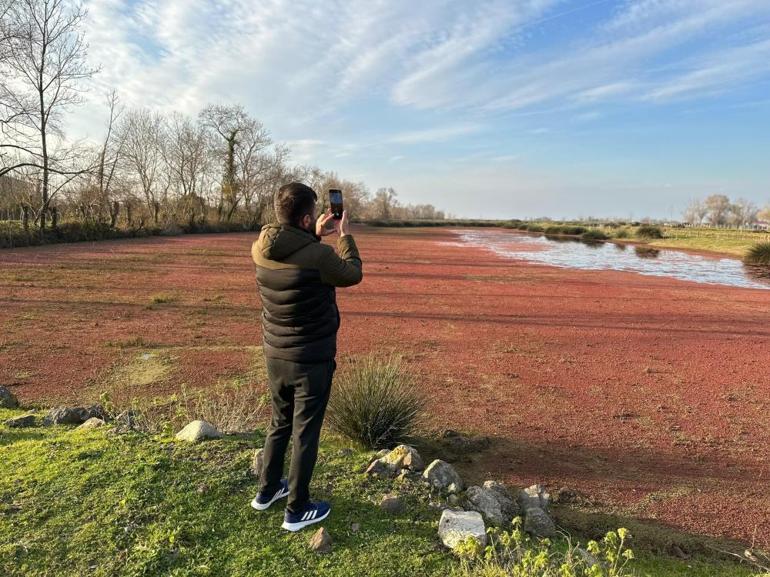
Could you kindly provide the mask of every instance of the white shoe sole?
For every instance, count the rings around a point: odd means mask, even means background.
[[[251,506],[255,509],[260,511],[268,509],[274,502],[289,495],[289,491],[281,491],[274,496],[273,499],[266,503],[261,503],[257,502],[256,497],[251,501]]]
[[[308,526],[321,521],[328,517],[331,511],[331,509],[324,514],[325,515],[308,520],[295,523],[287,523],[285,520],[282,525],[282,528],[289,531],[294,532],[298,531]]]

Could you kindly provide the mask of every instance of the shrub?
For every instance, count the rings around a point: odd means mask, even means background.
[[[405,370],[400,359],[396,357],[381,359],[371,355],[353,360],[348,368],[341,373],[332,390],[327,421],[332,430],[362,444],[365,448],[379,448],[391,446],[409,436],[424,408],[424,398],[416,390],[415,383]]]
[[[623,227],[617,229],[614,233],[614,237],[618,239],[625,239],[630,237],[630,232],[627,228]]]
[[[602,231],[598,229],[590,229],[585,232],[581,235],[582,240],[591,242],[608,240],[608,236]]]
[[[494,528],[488,529],[489,543],[485,548],[470,538],[458,546],[457,551],[462,560],[459,568],[454,573],[456,577],[620,577],[630,576],[625,566],[634,558],[633,551],[626,546],[631,536],[626,528],[621,528],[616,531],[609,531],[601,541],[589,541],[584,551],[567,540],[566,550],[554,547],[549,539],[534,541],[521,530],[521,517],[515,517],[512,531],[504,531]]]
[[[563,233],[569,235],[577,236],[581,235],[586,232],[587,228],[580,226],[563,226],[562,229]]]
[[[537,233],[544,232],[544,228],[542,226],[535,224],[531,224],[526,226],[526,230],[530,232],[535,232]]]
[[[564,234],[564,227],[563,227],[559,225],[551,225],[547,227],[546,226],[545,231],[544,231],[546,235],[555,235]]]
[[[654,239],[663,239],[663,233],[660,227],[651,225],[642,225],[637,229],[636,234],[639,238]]]
[[[749,248],[744,257],[744,263],[752,265],[759,265],[770,266],[770,242],[761,242],[763,243],[758,243]]]

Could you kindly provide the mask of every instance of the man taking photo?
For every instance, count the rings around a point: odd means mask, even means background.
[[[281,498],[288,496],[283,525],[285,530],[296,531],[326,518],[332,510],[328,502],[310,500],[309,487],[317,456],[320,433],[335,371],[336,339],[340,318],[336,303],[335,288],[355,285],[362,281],[362,264],[355,242],[350,234],[347,213],[343,211],[341,220],[334,220],[331,210],[317,218],[316,211],[317,193],[302,183],[290,183],[281,187],[273,198],[277,223],[265,225],[252,247],[252,257],[256,266],[256,276],[262,303],[263,346],[272,400],[272,418],[264,449],[264,461],[259,492],[250,505],[258,510],[264,510]],[[321,243],[321,237],[335,232],[339,233],[338,254],[328,245]],[[288,480],[282,478],[286,451],[290,438],[293,444]],[[325,227],[331,220],[334,224],[333,230]]]

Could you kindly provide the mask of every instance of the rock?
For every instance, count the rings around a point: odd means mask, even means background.
[[[191,442],[198,442],[207,439],[212,439],[219,438],[222,436],[214,426],[203,420],[196,420],[191,422],[176,434],[176,439],[179,440]]]
[[[338,454],[342,457],[348,457],[353,455],[354,454],[354,450],[353,449],[348,447],[349,448],[343,448],[338,451]]]
[[[60,407],[51,409],[44,419],[43,424],[47,426],[51,425],[72,424],[78,425],[93,417],[99,418],[103,420],[106,419],[106,414],[101,406],[97,404],[89,407]]]
[[[100,418],[96,417],[91,417],[77,427],[78,430],[85,429],[92,429],[104,426],[106,424],[104,420]]]
[[[556,533],[556,528],[554,523],[548,514],[538,507],[532,507],[525,510],[524,517],[523,530],[537,537],[553,537]]]
[[[403,512],[405,508],[405,506],[402,499],[396,495],[391,494],[387,494],[381,499],[380,506],[382,510],[390,514],[399,514]]]
[[[203,483],[202,483],[197,486],[196,491],[196,492],[200,494],[204,494],[208,492],[210,488],[207,484]]]
[[[475,511],[453,511],[449,509],[444,509],[439,522],[438,532],[442,542],[446,546],[453,549],[468,538],[472,538],[476,540],[484,547],[487,541],[486,529],[481,514]]]
[[[418,452],[413,447],[403,444],[398,446],[379,459],[398,469],[408,469],[414,471],[422,471],[424,468],[424,463]]]
[[[373,460],[365,472],[368,476],[383,477],[395,477],[398,471],[395,467],[385,461],[381,458]]]
[[[253,476],[257,478],[260,478],[262,474],[264,461],[264,448],[260,448],[255,451],[250,471]]]
[[[20,428],[33,427],[35,424],[35,414],[26,414],[20,416],[14,417],[5,421],[4,423],[6,427],[13,428]]]
[[[497,499],[504,517],[509,521],[521,513],[518,505],[504,484],[493,480],[484,481],[483,487],[495,493]]]
[[[423,478],[433,487],[438,489],[445,490],[451,493],[457,493],[463,490],[463,484],[459,475],[451,465],[441,460],[436,459],[426,468],[423,474]]]
[[[350,528],[351,530],[351,532],[356,533],[361,530],[361,526],[359,523],[355,522],[353,523],[352,523]]]
[[[537,484],[520,491],[518,497],[518,503],[521,509],[526,511],[529,508],[539,508],[545,511],[550,507],[550,496],[541,485]]]
[[[323,526],[314,533],[309,542],[310,549],[319,554],[325,554],[331,552],[332,540],[328,532]]]
[[[480,513],[490,522],[497,525],[501,525],[511,519],[506,519],[503,513],[501,505],[498,500],[497,495],[493,490],[477,486],[470,486],[466,492],[466,496],[469,503],[469,508]]]
[[[376,458],[381,458],[389,454],[391,450],[387,449],[382,449],[376,453]]]
[[[136,428],[137,421],[136,418],[136,413],[132,410],[125,410],[118,415],[115,419],[115,424],[118,431],[121,432],[133,430]]]
[[[0,386],[0,408],[4,408],[13,409],[19,406],[18,400],[14,394],[5,386]]]
[[[582,500],[581,496],[575,491],[567,488],[563,487],[558,490],[554,496],[553,501],[554,503],[563,504],[576,503]]]
[[[447,502],[450,506],[455,507],[459,505],[460,498],[455,494],[450,494],[447,499]]]

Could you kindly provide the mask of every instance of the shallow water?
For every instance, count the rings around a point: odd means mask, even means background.
[[[770,289],[770,279],[763,279],[737,259],[705,256],[674,250],[642,246],[622,245],[611,243],[585,243],[575,239],[558,239],[512,232],[489,230],[462,230],[457,232],[462,243],[486,248],[504,257],[566,268],[590,270],[612,270],[633,272],[645,275],[668,277],[687,281],[747,288]]]

